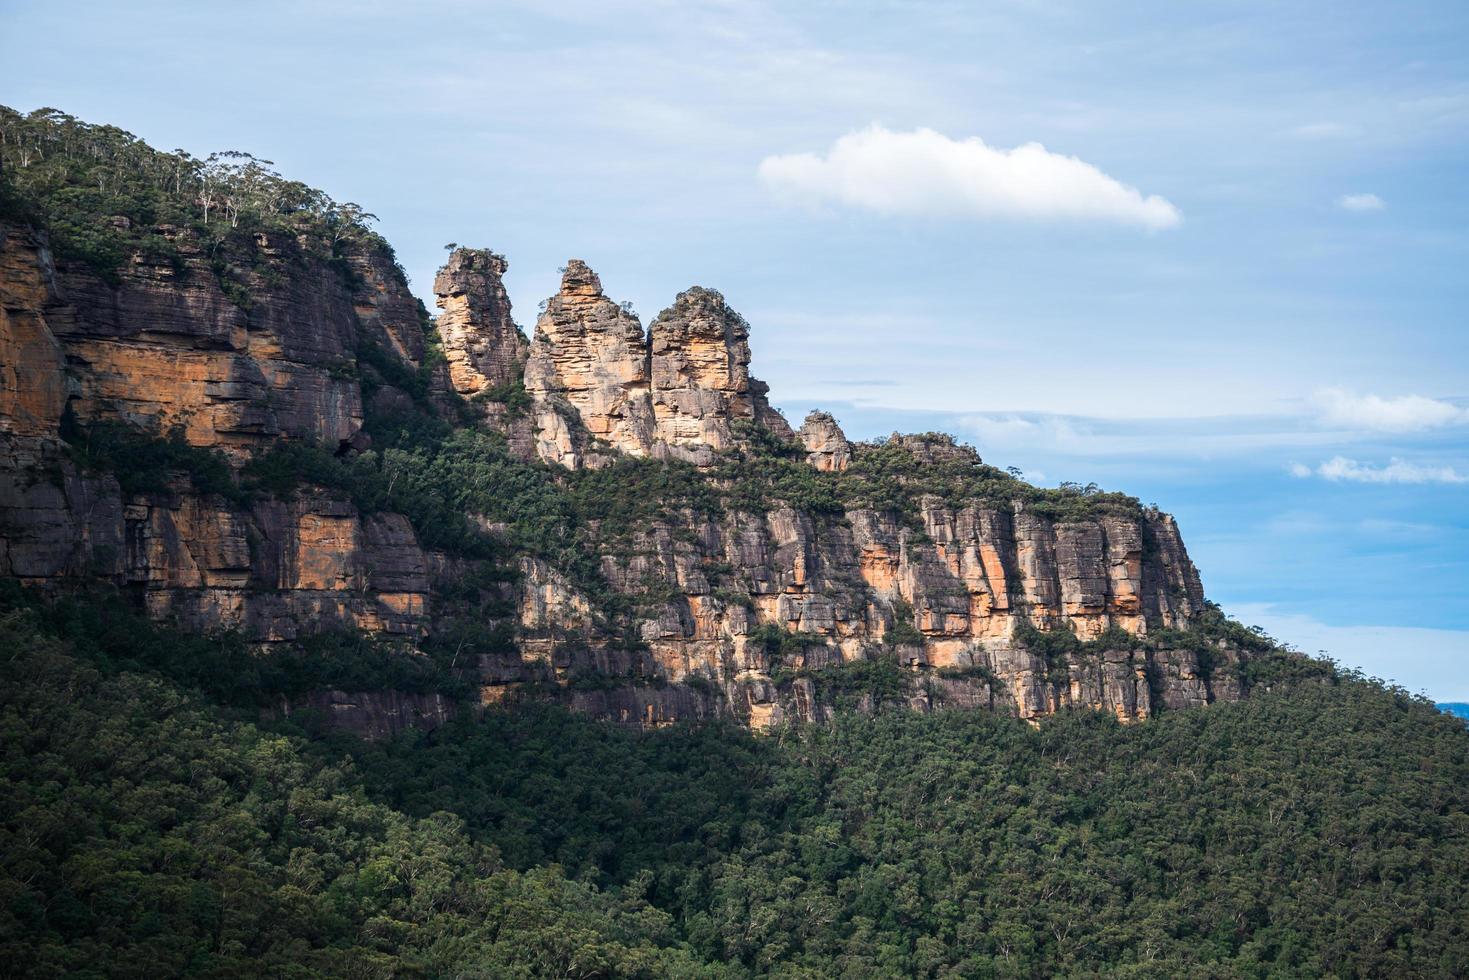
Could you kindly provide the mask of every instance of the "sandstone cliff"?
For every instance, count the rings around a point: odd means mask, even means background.
[[[511,316],[511,303],[502,281],[507,265],[504,257],[485,250],[456,248],[433,282],[437,305],[441,312],[436,324],[445,350],[450,378],[455,391],[468,398],[493,389],[521,382],[528,345]]]
[[[930,435],[852,444],[831,416],[815,412],[795,435],[750,374],[749,327],[716,291],[692,287],[644,329],[636,317],[607,297],[592,270],[573,259],[528,344],[512,321],[499,255],[458,249],[435,280],[443,356],[392,258],[365,248],[347,255],[348,275],[282,238],[262,235],[223,280],[187,232],[161,227],[182,259],[164,264],[135,255],[111,284],[79,265],[54,262],[40,232],[0,225],[0,573],[41,589],[65,589],[100,579],[128,589],[149,612],[202,629],[233,626],[260,643],[281,643],[342,626],[446,646],[487,703],[555,684],[577,708],[636,725],[728,714],[755,726],[826,717],[842,699],[832,669],[862,661],[895,665],[912,708],[985,707],[1034,718],[1073,704],[1108,711],[1126,720],[1241,694],[1234,647],[1174,642],[1206,609],[1201,585],[1172,518],[1130,502],[1059,509],[1023,485],[994,474],[970,448]],[[484,548],[427,547],[415,519],[307,479],[288,492],[221,493],[180,472],[147,490],[126,490],[120,475],[83,464],[62,430],[116,421],[228,456],[236,470],[281,444],[321,448],[325,462],[362,453],[373,416],[498,431],[516,456],[553,465],[520,464],[512,479],[562,494],[578,474],[632,457],[664,461],[666,482],[697,489],[703,504],[669,506],[619,527],[603,505],[575,529],[576,561],[537,551],[501,522],[476,516]],[[328,691],[307,703],[369,734],[448,717],[441,701],[383,693]],[[399,465],[371,450],[362,461],[398,493]],[[902,500],[878,480],[898,463],[910,474]],[[804,471],[817,481],[820,505],[792,501]],[[609,482],[598,493],[641,495],[640,484]],[[930,473],[955,473],[953,490],[922,482]],[[1073,638],[1058,649],[1036,642],[1036,631]],[[790,479],[744,486],[778,470]],[[464,473],[512,473],[501,463]]]
[[[542,460],[567,466],[600,465],[613,458],[608,451],[707,464],[735,442],[731,424],[741,420],[760,423],[788,440],[792,433],[782,417],[767,403],[767,386],[749,375],[748,326],[717,291],[695,287],[679,295],[673,306],[659,314],[646,335],[636,315],[603,295],[600,279],[581,260],[569,261],[558,294],[550,299],[538,323],[525,373],[526,387],[535,401],[536,449]]]
[[[288,437],[339,448],[359,432],[363,416],[356,352],[367,340],[390,343],[407,368],[423,357],[423,329],[401,274],[382,255],[355,256],[360,278],[354,289],[328,268],[292,269],[280,283],[269,282],[262,266],[259,298],[244,310],[226,299],[213,272],[189,249],[182,270],[134,260],[114,287],[81,267],[55,266],[41,236],[13,225],[0,225],[0,349],[7,379],[0,434],[0,572],[28,584],[54,586],[96,575],[130,588],[150,611],[203,628],[238,625],[260,640],[285,640],[335,625],[412,634],[422,633],[428,602],[427,562],[406,519],[396,514],[367,515],[323,490],[246,506],[193,488],[187,478],[174,479],[166,491],[125,494],[115,476],[81,469],[60,438],[64,411],[88,421],[120,420],[154,432],[175,427],[189,444],[239,455]],[[260,243],[264,263],[281,260],[275,245]]]
[[[613,449],[637,456],[648,455],[653,445],[653,414],[649,400],[650,370],[647,339],[637,317],[604,295],[599,277],[580,260],[572,259],[564,271],[560,291],[549,300],[537,323],[525,372],[525,386],[535,403],[536,449],[542,459],[572,467],[609,460]]]
[[[696,286],[678,295],[674,305],[660,313],[650,326],[651,362],[651,396],[655,421],[654,436],[663,455],[705,465],[713,460],[715,453],[731,448],[736,443],[731,423],[743,420],[765,425],[783,439],[792,437],[786,422],[768,405],[766,384],[750,377],[749,328],[743,317],[728,307],[721,293]]]

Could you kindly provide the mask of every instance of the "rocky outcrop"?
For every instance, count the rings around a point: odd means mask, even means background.
[[[647,336],[635,314],[604,296],[599,278],[582,261],[572,259],[565,270],[560,291],[549,300],[537,326],[525,372],[525,386],[535,402],[536,450],[541,459],[573,468],[604,462],[610,449],[630,455],[683,460],[704,466],[735,442],[733,424],[742,420],[762,424],[785,440],[794,438],[784,419],[768,403],[766,386],[749,375],[748,326],[717,291],[695,287],[680,294],[654,321]]]
[[[605,460],[612,449],[636,456],[648,456],[653,444],[654,419],[649,397],[650,368],[647,339],[636,315],[604,296],[598,276],[579,259],[569,260],[558,294],[550,299],[537,323],[525,372],[525,386],[535,404],[536,450],[541,459],[573,468]]]
[[[749,328],[743,317],[728,307],[721,293],[696,286],[680,294],[673,305],[659,314],[650,327],[651,359],[651,398],[654,417],[654,437],[658,454],[707,466],[716,453],[734,446],[733,422],[743,420],[765,424],[787,440],[792,436],[784,420],[768,405],[766,385],[750,377]]]
[[[851,457],[851,447],[835,418],[827,412],[814,411],[809,413],[798,433],[801,442],[805,449],[808,463],[820,472],[839,472],[846,469]]]
[[[456,248],[434,279],[435,302],[441,312],[437,322],[454,390],[466,398],[520,382],[529,345],[511,317],[511,303],[502,281],[507,265],[505,258],[487,250]]]
[[[849,504],[845,513],[809,512],[776,503],[769,511],[675,512],[617,535],[591,525],[579,532],[603,583],[590,593],[544,556],[513,553],[515,567],[489,589],[463,586],[483,570],[473,561],[425,551],[405,516],[361,512],[341,494],[315,487],[244,503],[199,491],[181,473],[163,490],[126,494],[114,476],[81,470],[58,437],[66,404],[82,419],[121,419],[155,430],[178,425],[191,443],[242,455],[285,438],[353,449],[364,410],[360,377],[374,376],[374,408],[384,414],[423,411],[427,350],[421,314],[390,258],[368,251],[350,257],[351,277],[264,235],[240,273],[252,286],[242,307],[184,234],[168,229],[183,259],[163,265],[135,257],[112,284],[80,268],[55,268],[41,235],[7,226],[0,250],[0,574],[46,589],[103,578],[129,590],[150,613],[199,629],[234,626],[259,643],[284,643],[330,627],[393,634],[411,644],[457,630],[466,638],[457,665],[489,704],[555,683],[577,709],[636,726],[725,715],[755,727],[828,718],[839,702],[821,681],[829,667],[880,657],[907,673],[906,705],[920,711],[983,707],[1032,719],[1074,705],[1107,711],[1125,720],[1242,695],[1234,650],[1142,641],[1194,623],[1204,608],[1203,590],[1172,517],[1142,508],[1059,510],[1017,500],[922,498],[904,513]],[[853,445],[830,415],[813,412],[795,438],[749,373],[749,328],[716,291],[686,290],[645,334],[637,317],[608,298],[585,263],[571,262],[528,347],[514,325],[502,282],[504,260],[490,252],[458,250],[436,280],[448,367],[427,383],[428,401],[468,396],[480,412],[446,418],[499,428],[521,452],[567,467],[597,466],[622,454],[707,464],[740,441],[743,421],[764,425],[820,474],[841,474],[873,455],[911,467],[981,466],[975,450],[933,433]],[[444,704],[397,692],[328,692],[300,703],[373,737],[448,717]],[[1058,656],[1035,648],[1031,628],[1072,632],[1092,645]],[[416,396],[388,380],[417,371]],[[497,398],[514,391],[524,362],[521,408]],[[864,711],[877,706],[867,693],[840,702]]]

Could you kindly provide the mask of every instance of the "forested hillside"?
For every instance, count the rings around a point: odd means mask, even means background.
[[[366,212],[285,177],[250,155],[160,152],[117,128],[0,108],[0,977],[623,977],[1458,976],[1469,962],[1469,732],[1425,701],[1290,651],[1211,604],[1172,516],[1096,485],[1035,486],[940,432],[850,442],[826,412],[791,427],[750,372],[750,324],[713,288],[686,288],[647,326],[573,258],[528,338],[511,316],[504,255],[456,246],[435,280],[436,318],[417,299]]]
[[[147,626],[115,606],[39,605],[11,596],[0,624],[0,729],[5,750],[0,786],[0,960],[17,976],[289,975],[294,976],[1053,976],[1457,976],[1469,958],[1469,898],[1461,884],[1469,852],[1469,732],[1424,701],[1292,655],[1267,660],[1252,698],[1125,727],[1095,712],[1064,713],[1036,727],[987,713],[882,711],[756,736],[724,723],[634,734],[537,703],[514,704],[381,745],[295,727],[259,723],[258,710],[209,698],[208,640]]]

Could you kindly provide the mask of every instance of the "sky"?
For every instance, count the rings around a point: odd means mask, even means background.
[[[491,248],[509,257],[508,290],[527,331],[569,256],[588,260],[614,299],[631,301],[646,323],[688,285],[717,287],[751,321],[755,371],[794,422],[814,407],[834,412],[854,439],[912,430],[946,429],[1043,486],[1068,480],[1125,490],[1176,514],[1209,595],[1243,621],[1439,700],[1469,700],[1469,27],[1469,4],[1448,2],[942,2],[452,2],[66,3],[0,0],[0,102],[27,111],[44,105],[127,129],[163,149],[252,151],[291,175],[372,210],[426,302],[447,242]]]

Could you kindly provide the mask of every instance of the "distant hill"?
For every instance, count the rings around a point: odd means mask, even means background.
[[[1435,705],[1445,713],[1469,720],[1469,703],[1461,702],[1446,702]]]

